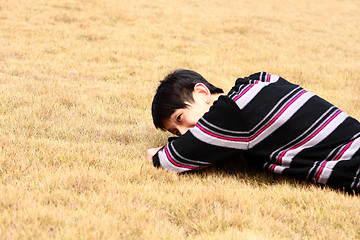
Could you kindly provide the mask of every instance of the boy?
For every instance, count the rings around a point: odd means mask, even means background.
[[[270,171],[317,183],[358,192],[360,188],[360,123],[323,99],[280,77],[263,72],[237,79],[235,85],[228,94],[224,95],[222,89],[216,87],[209,83],[198,73],[188,70],[181,69],[169,74],[161,83],[158,88],[152,104],[152,114],[155,127],[168,131],[179,136],[176,140],[171,141],[163,147],[148,149],[147,154],[148,160],[152,160],[155,167],[162,167],[169,171],[181,172],[203,168],[222,160],[240,154],[244,154],[246,158]]]

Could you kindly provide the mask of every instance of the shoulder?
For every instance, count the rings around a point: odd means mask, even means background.
[[[230,112],[238,110],[237,109],[236,104],[235,104],[233,99],[232,99],[227,95],[221,95],[214,103],[210,108],[210,113],[217,112],[215,113],[221,117],[224,116],[222,115],[227,113],[225,112]]]
[[[224,122],[226,118],[227,119],[234,119],[235,115],[239,114],[239,109],[233,99],[226,95],[221,95],[214,103],[210,108],[208,112],[203,116],[204,118],[205,119],[211,122],[213,121],[216,122]]]
[[[276,75],[265,72],[259,72],[250,75],[247,77],[237,79],[233,88],[228,92],[228,97],[235,101],[239,108],[242,109],[249,103],[254,101],[251,100],[259,98],[260,102],[267,101],[270,99],[276,99],[276,96],[280,97],[287,94],[295,89],[302,88],[297,85],[289,82],[283,78]]]
[[[234,101],[234,100],[225,95],[221,95],[215,103],[211,107],[209,111],[201,118],[199,120],[196,125],[196,129],[192,131],[192,133],[199,132],[199,130],[214,133],[216,136],[215,132],[219,133],[220,132],[226,132],[229,134],[233,131],[241,131],[241,135],[243,131],[248,131],[248,126],[247,121],[245,117]],[[214,136],[213,133],[209,135]]]
[[[238,78],[235,82],[235,86],[238,85],[251,84],[255,84],[260,82],[267,83],[267,82],[270,83],[276,82],[278,81],[280,77],[276,75],[265,72],[257,72],[259,73],[255,73],[243,78]]]
[[[251,92],[255,91],[257,92],[263,88],[264,87],[273,83],[277,82],[280,78],[279,76],[270,74],[271,73],[263,72],[260,72],[249,75],[248,77],[241,78],[238,78],[235,82],[235,84],[229,92],[228,95],[231,99],[236,100],[241,96],[249,91]]]

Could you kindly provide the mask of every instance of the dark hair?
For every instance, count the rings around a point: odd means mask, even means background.
[[[193,71],[184,69],[178,69],[171,73],[166,76],[160,83],[159,87],[158,87],[152,103],[152,112],[153,122],[156,128],[160,128],[162,130],[166,130],[163,124],[164,120],[169,119],[176,109],[185,108],[188,106],[185,102],[194,103],[193,95],[194,87],[197,83],[202,83],[210,90],[211,94],[223,93],[222,89],[216,87],[210,83],[199,74]]]

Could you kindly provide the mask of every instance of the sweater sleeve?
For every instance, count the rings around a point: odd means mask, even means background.
[[[153,158],[153,163],[155,167],[162,167],[169,171],[182,172],[192,170],[200,169],[208,166],[214,164],[219,161],[241,153],[248,149],[248,127],[246,122],[233,100],[226,96],[220,96],[210,109],[197,123],[195,127],[190,129],[183,135],[168,143],[161,149],[157,153]]]

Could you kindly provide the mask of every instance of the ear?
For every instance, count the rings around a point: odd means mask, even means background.
[[[194,94],[198,95],[198,96],[208,104],[210,103],[211,97],[211,93],[209,89],[202,83],[197,83],[194,87]]]

